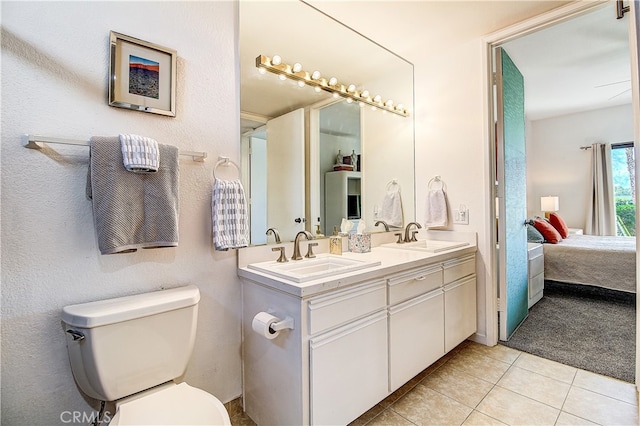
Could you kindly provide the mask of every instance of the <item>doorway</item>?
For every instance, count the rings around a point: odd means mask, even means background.
[[[510,41],[544,28],[548,28],[556,24],[569,21],[573,18],[587,13],[603,6],[600,2],[599,4],[572,4],[558,9],[542,17],[537,17],[503,31],[491,35],[485,39],[487,48],[486,64],[488,112],[488,123],[487,144],[490,150],[488,171],[491,183],[495,181],[496,171],[500,166],[496,160],[495,135],[496,137],[494,122],[495,107],[493,101],[492,88],[493,51],[496,47],[501,46]],[[491,262],[493,284],[487,291],[487,300],[495,300],[493,314],[487,316],[488,344],[497,343],[498,339],[498,321],[497,317],[498,305],[496,298],[498,282],[499,255],[492,249],[496,247],[498,234],[495,224],[496,214],[500,209],[500,204],[494,202],[498,193],[497,186],[493,185],[489,192],[491,196],[487,203],[489,211],[489,216],[494,218],[489,225],[489,233],[492,237],[492,246],[489,251],[493,254]],[[637,128],[639,120],[638,113],[638,105],[634,105],[634,116],[635,128]],[[637,64],[636,51],[630,53],[633,63]],[[629,31],[635,35],[635,25],[630,25]],[[629,13],[625,19],[632,20],[633,16]],[[637,76],[635,74],[633,84],[637,84]],[[614,3],[608,3],[604,6],[610,6]],[[637,103],[637,94],[633,101]]]

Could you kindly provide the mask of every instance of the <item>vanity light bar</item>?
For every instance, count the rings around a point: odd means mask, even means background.
[[[353,101],[369,105],[373,107],[405,117],[409,115],[408,111],[400,104],[394,105],[389,101],[383,102],[379,95],[373,97],[369,96],[369,92],[365,90],[361,91],[355,89],[353,85],[346,86],[338,82],[332,85],[328,80],[322,77],[316,78],[312,78],[313,74],[302,70],[300,64],[294,64],[293,66],[277,60],[273,63],[272,58],[264,55],[259,55],[256,59],[256,67],[287,78],[301,82],[312,87],[317,88]]]

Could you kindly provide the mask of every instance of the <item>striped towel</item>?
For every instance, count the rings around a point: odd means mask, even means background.
[[[120,134],[119,137],[121,145],[123,161],[124,167],[129,171],[137,173],[154,173],[158,171],[159,167],[159,151],[157,141],[151,138],[130,134]]]
[[[212,221],[213,241],[216,250],[226,251],[230,248],[238,248],[247,247],[249,242],[248,212],[246,200],[243,187],[239,180],[228,181],[226,180],[216,179],[213,186],[212,203]]]

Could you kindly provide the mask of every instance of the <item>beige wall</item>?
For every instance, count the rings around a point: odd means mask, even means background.
[[[2,2],[2,350],[2,425],[54,425],[70,419],[60,415],[65,411],[90,412],[97,402],[83,398],[75,386],[69,365],[60,318],[61,309],[65,305],[189,284],[198,285],[201,294],[197,340],[186,380],[226,401],[241,395],[240,322],[240,295],[235,252],[214,252],[211,242],[211,198],[212,168],[219,154],[239,159],[239,113],[235,25],[236,5],[232,2]],[[90,202],[84,197],[89,148],[52,145],[48,154],[22,148],[21,135],[27,133],[86,140],[92,135],[143,134],[185,150],[207,151],[210,160],[202,164],[183,157],[180,161],[180,247],[106,256],[98,254]],[[107,106],[108,37],[110,29],[178,50],[178,76],[177,117],[171,118]]]

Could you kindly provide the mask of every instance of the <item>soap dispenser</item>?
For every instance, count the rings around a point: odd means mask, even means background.
[[[334,226],[334,228],[333,235],[329,237],[330,254],[342,255],[342,238],[338,234],[337,226]]]

